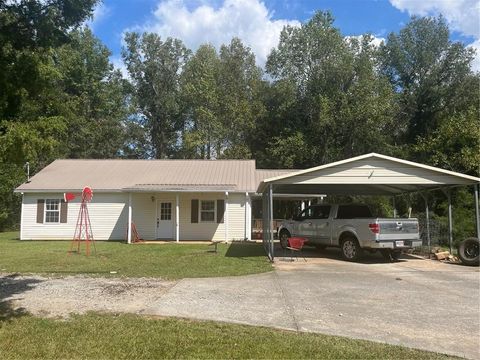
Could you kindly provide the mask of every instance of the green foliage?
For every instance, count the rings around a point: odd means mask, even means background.
[[[149,33],[140,34],[134,33],[126,33],[125,38],[126,47],[122,51],[122,56],[131,77],[134,103],[136,107],[136,111],[149,135],[152,146],[153,153],[148,155],[158,158],[170,157],[175,153],[177,145],[177,132],[181,127],[181,118],[182,112],[180,98],[180,75],[189,56],[190,52],[179,39],[167,38],[164,42],[157,34]]]
[[[453,116],[458,118],[464,112],[475,108],[478,117],[478,106],[480,99],[478,84],[478,76],[473,76],[470,66],[474,52],[458,42],[452,42],[447,24],[442,17],[436,18],[425,17],[421,18],[413,17],[409,23],[397,34],[393,33],[389,35],[386,44],[381,47],[382,72],[389,78],[398,95],[398,103],[400,108],[396,116],[398,122],[403,130],[401,141],[407,144],[414,144],[427,141],[446,122]],[[415,160],[428,163],[432,160],[428,153],[417,152],[409,155]],[[452,155],[447,149],[443,149],[446,156]]]
[[[311,166],[341,159],[381,149],[383,153],[390,151],[392,121],[395,108],[394,94],[386,78],[376,72],[377,60],[377,51],[370,36],[365,36],[360,39],[344,38],[338,29],[333,26],[333,19],[330,13],[317,12],[311,20],[299,27],[286,26],[282,32],[278,48],[273,50],[267,61],[267,72],[284,87],[286,83],[293,87],[289,97],[295,96],[294,103],[287,109],[281,109],[282,113],[293,111],[287,118],[295,119],[296,130],[302,132],[304,140],[303,151],[308,154],[308,162],[302,165]],[[279,140],[276,136],[267,149],[275,149]],[[289,138],[290,129],[285,127],[280,136]],[[268,152],[263,158],[273,155]]]
[[[97,0],[48,0],[44,1],[30,0],[8,1],[0,0],[0,167],[5,180],[0,187],[0,229],[13,226],[19,219],[19,196],[10,194],[24,179],[23,164],[29,160],[32,174],[41,169],[56,158],[73,157],[86,157],[103,158],[121,155],[121,148],[127,140],[126,126],[127,112],[124,82],[119,72],[114,71],[109,61],[110,51],[87,29],[77,29],[91,14]]]

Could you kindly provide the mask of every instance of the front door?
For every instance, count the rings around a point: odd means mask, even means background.
[[[156,234],[157,239],[173,239],[174,220],[173,211],[173,202],[169,200],[159,200],[157,204]]]

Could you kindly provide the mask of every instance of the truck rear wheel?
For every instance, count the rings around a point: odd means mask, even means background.
[[[281,247],[284,249],[286,249],[288,246],[288,238],[292,237],[288,230],[281,230],[279,235],[279,239]]]
[[[362,257],[363,253],[363,251],[360,246],[357,240],[353,237],[348,236],[344,238],[341,243],[341,247],[342,253],[343,258],[348,261],[357,261]]]
[[[479,251],[480,243],[479,239],[471,237],[473,238],[468,238],[461,242],[459,246],[458,253],[459,257],[463,264],[470,266],[477,266],[480,264],[479,257]]]

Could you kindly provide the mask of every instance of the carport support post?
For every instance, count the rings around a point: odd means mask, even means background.
[[[392,197],[393,207],[393,217],[396,218],[397,216],[396,201],[396,197],[394,196]]]
[[[452,211],[451,194],[450,189],[446,189],[445,192],[446,195],[448,200],[448,226],[449,238],[449,242],[450,254],[452,254],[453,248],[453,224]]]
[[[480,238],[480,220],[479,201],[479,192],[480,184],[475,184],[477,185],[474,185],[475,206],[476,223],[477,237],[479,240]]]
[[[270,242],[271,260],[273,263],[274,259],[274,249],[273,228],[273,186],[271,183],[269,186],[269,205],[268,203],[269,209],[268,213],[269,217],[269,238]]]
[[[429,255],[430,257],[431,245],[430,231],[429,216],[428,196],[428,193],[421,193],[421,195],[424,199],[425,203],[425,213],[426,221],[427,239]]]

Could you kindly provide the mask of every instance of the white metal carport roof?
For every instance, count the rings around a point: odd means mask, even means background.
[[[478,197],[480,178],[426,165],[375,153],[370,153],[348,159],[274,177],[264,179],[257,188],[257,193],[263,193],[264,235],[264,242],[268,255],[272,261],[274,256],[272,223],[273,205],[273,194],[310,194],[355,195],[389,195],[393,196],[410,192],[419,192],[423,193],[428,190],[446,189],[450,187],[470,185],[474,186],[477,234],[480,238],[480,227]],[[450,245],[452,242],[452,223],[450,194],[447,189],[446,193],[449,201],[449,231]],[[428,229],[428,196],[424,195],[426,207]]]
[[[408,192],[419,191],[444,187],[447,186],[472,185],[480,183],[480,178],[409,161],[375,153],[371,153],[356,157],[275,177],[264,179],[258,187],[257,192],[262,194],[269,184],[274,185],[274,193],[312,194],[317,193],[327,194],[352,195],[393,195]]]

